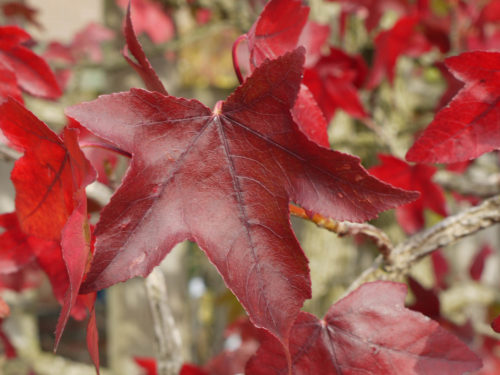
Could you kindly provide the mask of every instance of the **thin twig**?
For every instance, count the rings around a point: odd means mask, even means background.
[[[465,195],[470,195],[482,198],[488,198],[498,194],[500,194],[500,174],[491,174],[480,179],[471,178],[470,176],[455,173],[447,171],[440,171],[434,175],[436,176],[432,179],[448,191],[453,191]]]
[[[145,284],[148,299],[152,314],[158,353],[157,357],[158,371],[158,375],[178,375],[182,364],[181,337],[174,320],[173,315],[168,303],[167,291],[165,278],[162,272],[159,268],[155,268],[145,280]]]
[[[428,229],[412,236],[395,247],[386,260],[380,256],[376,258],[371,267],[367,270],[351,284],[346,293],[346,294],[355,289],[365,282],[377,280],[399,280],[409,272],[412,265],[416,262],[439,248],[452,244],[461,238],[466,237],[500,222],[500,195],[496,196],[486,200],[481,204],[449,217]]]
[[[388,258],[393,248],[393,245],[386,233],[374,226],[366,223],[339,222],[330,218],[326,218],[316,213],[312,214],[308,214],[303,208],[290,204],[289,206],[291,214],[297,217],[311,221],[320,227],[335,233],[340,237],[349,235],[351,236],[361,234],[368,237],[374,241],[384,258]]]

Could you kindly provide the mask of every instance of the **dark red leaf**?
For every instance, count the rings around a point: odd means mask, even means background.
[[[492,329],[496,332],[500,333],[500,316],[496,317],[491,324]]]
[[[19,44],[30,39],[29,35],[21,29],[13,26],[7,26],[5,27],[0,27],[0,63],[14,73],[17,79],[18,85],[25,91],[32,95],[38,96],[49,99],[54,99],[59,97],[62,93],[57,83],[55,76],[45,61],[40,57],[27,48]]]
[[[419,17],[415,15],[401,17],[391,29],[380,32],[375,39],[375,45],[376,49],[373,67],[365,87],[371,89],[379,85],[385,76],[392,85],[395,74],[395,68],[398,57],[403,54],[417,56],[429,50],[431,46],[422,33],[418,31],[417,26],[419,22]]]
[[[379,154],[378,156],[382,163],[380,166],[373,167],[369,170],[372,175],[394,186],[409,190],[414,190],[420,192],[420,198],[409,204],[396,208],[396,215],[399,223],[404,230],[408,233],[413,233],[421,229],[424,225],[424,209],[428,208],[442,216],[447,216],[446,202],[442,188],[431,180],[437,170],[435,167],[418,164],[412,166],[402,160],[390,155]]]
[[[479,281],[482,275],[485,263],[487,258],[494,253],[493,249],[488,245],[483,245],[480,250],[476,255],[469,270],[470,277],[474,280]]]
[[[133,12],[132,19],[138,34],[145,32],[154,43],[162,43],[172,39],[175,33],[174,25],[172,20],[159,3],[151,0],[131,0],[130,3],[131,3]],[[125,9],[129,4],[129,0],[117,0],[118,5]]]
[[[439,112],[408,152],[406,156],[406,160],[427,163],[450,163],[474,159],[484,153],[500,148],[500,123],[497,116],[500,106],[500,52],[491,52],[476,51],[464,53],[458,56],[448,58],[445,62],[450,71],[459,79],[465,83],[465,87],[458,93],[448,105]]]
[[[268,2],[261,14],[250,30],[246,35],[250,64],[249,74],[267,59],[274,59],[296,48],[300,42],[307,50],[306,60],[313,61],[319,57],[321,47],[329,34],[329,28],[311,23],[306,23],[309,12],[309,7],[304,5],[300,0],[273,0]],[[327,132],[327,123],[314,97],[308,88],[302,85],[292,112],[294,118],[300,129],[313,141],[325,147],[330,148]],[[239,61],[235,61],[237,74],[241,74]],[[239,40],[237,42],[235,48],[239,47]],[[318,33],[313,36],[313,32]]]
[[[434,289],[429,289],[425,288],[418,282],[414,278],[410,277],[408,279],[408,283],[415,297],[415,302],[411,305],[407,307],[413,310],[419,312],[425,315],[434,320],[439,320],[441,316],[440,311],[440,303],[438,295]]]
[[[126,45],[123,52],[124,57],[129,64],[141,77],[146,86],[147,89],[167,95],[167,92],[165,88],[152,67],[143,50],[136,36],[132,22],[131,15],[130,4],[127,9],[127,13],[124,28],[124,33],[126,40]],[[130,51],[138,63],[135,62],[128,57],[128,51]]]
[[[4,14],[7,18],[21,18],[31,24],[39,28],[40,29],[44,29],[36,19],[36,16],[38,12],[37,10],[26,5],[16,1],[5,3],[2,6],[2,10]]]
[[[250,53],[250,61],[253,69],[261,65],[267,59],[274,59],[296,48],[303,29],[306,23],[309,12],[309,7],[304,5],[301,0],[271,0],[265,6],[258,19],[247,34],[248,46]]]
[[[3,321],[3,319],[0,319],[0,341],[2,342],[4,351],[6,356],[9,359],[18,357],[17,356],[17,352],[15,348],[8,337],[5,333],[2,327]]]
[[[448,262],[442,253],[439,249],[431,253],[431,259],[433,267],[435,280],[435,288],[443,290],[447,288],[446,277],[448,273],[449,269]]]
[[[406,289],[404,284],[380,281],[363,285],[346,297],[332,306],[322,321],[311,314],[301,311],[292,329],[290,343],[293,367],[292,374],[311,374],[334,375],[348,374],[397,375],[461,374],[481,368],[481,360],[460,341],[436,323],[423,315],[404,308]],[[268,336],[255,357],[251,359],[247,366],[247,373],[252,375],[287,374],[287,364],[281,347],[273,337]]]
[[[73,53],[77,56],[86,56],[92,61],[98,63],[102,61],[103,57],[101,47],[101,43],[112,40],[114,36],[114,32],[110,29],[96,23],[92,22],[75,35],[70,47]]]
[[[192,364],[184,363],[180,371],[179,375],[209,375],[202,369]],[[156,375],[156,373],[151,373],[153,374],[146,374],[149,375]]]
[[[213,112],[198,101],[172,97],[137,89],[125,93],[103,96],[94,101],[71,107],[65,112],[100,137],[112,141],[121,149],[132,154],[131,165],[121,186],[103,211],[95,232],[97,239],[93,263],[83,287],[82,292],[95,291],[138,275],[146,276],[178,242],[187,239],[196,241],[219,271],[227,284],[247,310],[254,324],[269,329],[286,344],[289,330],[304,300],[311,295],[307,261],[290,227],[288,205],[291,200],[315,212],[341,220],[361,221],[376,215],[379,211],[403,204],[415,198],[415,194],[392,188],[367,174],[355,157],[322,148],[311,142],[297,129],[290,115],[300,84],[304,59],[303,48],[261,65],[225,102],[218,104]]]
[[[357,90],[362,86],[367,74],[367,67],[361,56],[350,56],[341,50],[331,47],[328,55],[321,58],[314,67],[307,69],[304,74],[304,84],[310,89],[323,112],[329,122],[338,108],[342,109],[351,115],[358,118],[362,118],[368,116],[359,98]]]
[[[97,375],[99,375],[99,370],[100,362],[99,358],[98,339],[98,332],[96,323],[95,304],[97,293],[90,293],[90,294],[79,296],[88,311],[89,315],[87,326],[86,338],[87,348],[92,361],[94,364],[96,369]]]

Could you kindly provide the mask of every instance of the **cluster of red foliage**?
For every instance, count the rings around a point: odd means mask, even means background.
[[[454,85],[456,92],[446,94],[450,100],[407,153],[408,163],[388,154],[379,156],[383,164],[367,172],[358,158],[330,149],[326,129],[337,108],[360,120],[371,116],[359,96],[359,90],[374,90],[385,79],[392,83],[399,55],[418,56],[434,48],[443,55],[451,49],[450,32],[452,14],[458,24],[467,22],[467,27],[457,27],[456,50],[490,46],[500,37],[498,1],[480,2],[449,1],[450,12],[436,16],[428,1],[376,0],[341,1],[341,36],[349,17],[365,16],[366,29],[374,35],[375,55],[370,67],[361,55],[353,55],[327,44],[330,28],[308,20],[309,8],[300,0],[270,0],[251,29],[237,40],[233,48],[234,66],[241,85],[225,100],[210,109],[198,101],[170,96],[145,55],[133,28],[129,3],[124,29],[126,43],[124,57],[142,78],[147,90],[134,88],[66,108],[69,124],[58,136],[24,106],[21,91],[53,100],[61,95],[60,85],[45,61],[25,46],[31,36],[16,26],[0,27],[0,126],[10,147],[25,154],[16,163],[11,177],[16,190],[16,212],[0,216],[0,224],[6,230],[0,236],[0,287],[21,289],[35,284],[37,266],[48,275],[62,309],[56,332],[56,347],[70,314],[79,319],[90,313],[87,342],[94,363],[99,366],[94,308],[95,292],[138,275],[147,276],[179,241],[192,240],[200,246],[247,312],[250,320],[230,328],[239,332],[243,343],[238,351],[223,353],[203,368],[185,365],[182,374],[222,374],[246,370],[250,374],[334,374],[361,372],[375,374],[455,374],[479,369],[481,361],[475,353],[435,321],[404,307],[405,285],[380,281],[363,286],[332,306],[322,320],[299,309],[311,295],[308,262],[289,224],[289,202],[328,218],[360,222],[376,217],[383,210],[397,208],[398,221],[409,234],[424,227],[423,211],[427,206],[442,216],[447,214],[442,190],[430,180],[436,169],[423,163],[451,163],[473,159],[499,147],[500,52],[466,52],[445,60],[446,67],[464,86]],[[103,208],[95,229],[89,225],[85,187],[95,180],[104,160],[100,155],[87,159],[80,144],[89,138],[131,157],[128,171],[109,203]],[[135,27],[148,33],[153,41],[163,42],[174,36],[173,24],[156,3],[135,0]],[[91,45],[91,58],[98,62],[102,57],[95,45],[112,35],[93,25],[68,45],[52,44],[45,57],[63,59],[70,65]],[[401,15],[392,28],[379,30],[380,17],[389,8]],[[165,27],[149,28],[156,21]]]

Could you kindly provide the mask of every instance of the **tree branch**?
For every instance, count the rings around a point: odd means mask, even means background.
[[[500,174],[491,174],[480,179],[465,175],[453,173],[448,171],[440,171],[434,175],[434,180],[445,189],[449,191],[453,191],[465,195],[472,195],[477,197],[486,198],[491,197],[500,193]]]
[[[414,235],[395,247],[385,261],[381,256],[377,257],[370,268],[368,269],[352,283],[346,292],[346,294],[352,291],[365,282],[377,280],[400,280],[403,276],[407,275],[414,263],[441,247],[449,245],[464,237],[471,235],[481,230],[500,222],[500,194],[484,201],[479,205],[471,208],[447,218],[430,228]]]
[[[324,228],[335,233],[340,237],[349,235],[352,236],[359,234],[366,236],[373,240],[384,258],[387,258],[393,249],[393,245],[387,234],[380,229],[368,223],[362,223],[340,222],[330,218],[326,218],[321,215],[315,213],[311,214],[307,212],[302,208],[292,204],[289,205],[290,213],[293,215],[300,218],[311,221],[319,227]]]
[[[166,283],[163,273],[159,268],[155,268],[145,280],[145,285],[148,299],[152,314],[158,353],[157,357],[158,371],[158,375],[177,375],[182,365],[181,338],[180,333],[177,328],[170,308],[168,303]]]

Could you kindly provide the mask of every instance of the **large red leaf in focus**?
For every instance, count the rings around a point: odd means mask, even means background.
[[[62,95],[61,90],[52,71],[45,61],[39,56],[21,44],[30,39],[29,35],[23,30],[14,26],[0,27],[0,64],[8,69],[15,74],[18,84],[23,90],[32,95],[50,99],[55,99]],[[3,75],[1,79],[3,82]]]
[[[154,43],[162,43],[172,39],[175,33],[174,23],[171,18],[166,12],[159,2],[148,0],[117,0],[118,5],[124,9],[125,9],[131,4],[133,11],[133,22],[138,34],[146,33]]]
[[[392,28],[380,32],[375,39],[375,56],[373,65],[366,87],[371,89],[379,85],[383,78],[386,77],[392,85],[394,79],[396,62],[400,55],[405,54],[413,56],[417,56],[427,51],[431,48],[431,44],[428,42],[423,33],[419,32],[417,26],[420,19],[417,15],[409,15],[399,19]]]
[[[379,211],[403,204],[415,198],[415,194],[396,189],[372,177],[360,166],[358,158],[322,148],[307,139],[297,128],[290,115],[300,84],[304,59],[303,48],[263,64],[223,103],[219,102],[213,112],[197,100],[188,100],[137,89],[113,95],[102,96],[96,100],[68,108],[65,113],[102,138],[112,141],[121,149],[132,154],[131,164],[123,182],[103,211],[96,227],[96,248],[91,268],[82,288],[83,292],[95,291],[138,275],[146,276],[178,242],[188,239],[198,243],[248,312],[254,324],[268,329],[286,343],[290,328],[304,300],[310,297],[310,282],[307,261],[290,227],[288,205],[291,200],[308,209],[339,220],[361,221],[375,216]]]
[[[409,190],[414,190],[420,192],[420,198],[406,205],[396,208],[396,215],[398,222],[407,233],[413,233],[421,229],[424,225],[424,209],[428,208],[442,216],[447,216],[446,203],[444,193],[441,187],[432,181],[433,174],[438,170],[434,167],[421,164],[410,165],[404,161],[391,155],[377,155],[383,164],[370,168],[369,172],[374,176],[394,186]]]
[[[440,111],[411,148],[406,155],[406,160],[426,163],[450,163],[474,159],[487,152],[500,148],[500,121],[498,115],[500,108],[500,52],[475,51],[448,58],[445,62],[450,71],[461,81],[465,82],[465,85],[447,106]]]
[[[354,117],[361,118],[367,117],[367,114],[359,98],[357,90],[363,85],[367,75],[367,68],[365,63],[360,55],[351,56],[339,49],[331,47],[328,55],[320,58],[316,65],[305,71],[304,76],[304,84],[310,89],[319,105],[326,117],[327,121],[331,119],[338,108],[342,109]]]
[[[379,281],[365,284],[331,307],[322,321],[311,314],[301,311],[292,329],[290,340],[290,349],[293,364],[292,375],[305,374],[339,375],[343,374],[404,375],[460,374],[481,368],[481,360],[463,343],[438,324],[421,314],[405,308],[404,303],[407,287],[403,284]],[[287,364],[282,348],[271,335],[263,343],[256,356],[250,360],[247,366],[247,373],[254,375],[287,374]]]
[[[303,43],[307,51],[306,60],[312,61],[319,58],[321,44],[325,42],[328,35],[329,29],[306,21],[310,10],[301,0],[270,0],[248,33],[244,35],[248,41],[250,73],[267,59],[274,59],[296,48],[299,43]],[[327,129],[328,124],[308,87],[302,85],[292,112],[295,121],[301,130],[313,141],[325,147],[329,148]],[[238,74],[241,75],[238,61],[234,61]]]

